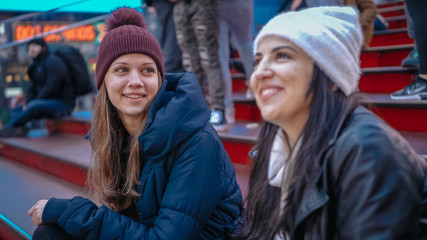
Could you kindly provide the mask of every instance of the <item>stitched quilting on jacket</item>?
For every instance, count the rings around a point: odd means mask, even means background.
[[[144,163],[140,178],[141,184],[136,187],[141,197],[135,200],[140,222],[134,221],[104,206],[98,207],[87,199],[76,197],[70,200],[58,199],[49,200],[43,214],[43,223],[56,223],[73,236],[82,239],[224,239],[227,234],[235,231],[243,202],[240,189],[236,181],[234,168],[215,129],[209,124],[210,110],[204,98],[194,74],[188,73],[166,74],[166,79],[154,100],[149,112],[147,123],[139,138],[141,162]]]

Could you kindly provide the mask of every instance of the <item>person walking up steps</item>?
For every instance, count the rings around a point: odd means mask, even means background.
[[[427,23],[427,1],[423,0],[406,0],[405,3],[413,25],[415,45],[418,53],[419,65],[418,72],[414,75],[414,79],[412,83],[402,89],[395,92],[391,94],[391,98],[399,100],[402,99],[418,99],[427,100],[427,33],[426,29]]]
[[[218,22],[218,0],[178,0],[174,8],[174,19],[178,43],[182,51],[183,65],[186,70],[194,72],[202,89],[207,85],[210,106],[212,110],[210,121],[218,130],[226,125],[225,110],[225,86],[219,61],[218,42],[219,25]]]

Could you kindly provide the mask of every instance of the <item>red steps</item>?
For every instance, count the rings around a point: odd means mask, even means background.
[[[397,5],[393,5],[395,6],[390,5],[387,7],[378,8],[377,11],[381,16],[386,17],[403,16],[405,15],[405,11],[406,11],[404,4],[401,4]],[[384,4],[383,6],[385,6]]]
[[[84,186],[86,178],[86,173],[90,156],[90,150],[89,141],[83,140],[83,136],[73,136],[69,134],[52,134],[48,137],[39,139],[18,138],[2,140],[0,147],[0,154],[8,158],[40,170],[77,185]],[[257,139],[260,129],[260,122],[238,122],[219,132],[225,148],[233,162],[235,166],[244,165],[251,165],[251,160],[248,155],[249,152],[253,147]],[[427,156],[427,129],[413,129],[414,126],[425,126],[425,124],[419,124],[413,121],[420,121],[427,118],[425,109],[419,112],[413,111],[404,107],[405,103],[401,103],[402,112],[402,116],[408,124],[402,128],[398,129],[416,150],[419,154]],[[386,101],[381,102],[381,96],[377,96],[377,106],[372,110],[384,118],[390,125],[394,126],[393,119],[386,116],[390,112],[396,112],[396,106],[389,108]],[[61,149],[64,145],[68,145],[68,153]],[[243,173],[238,172],[241,178],[249,177]],[[87,125],[87,122],[82,120],[81,125]],[[67,129],[55,129],[59,132]],[[255,105],[255,101],[251,102],[246,103]],[[58,153],[55,153],[51,148],[55,148]],[[78,164],[77,159],[84,162]],[[44,152],[42,158],[40,152]],[[66,124],[58,126],[68,126]],[[29,146],[26,150],[24,146]]]
[[[404,1],[402,0],[398,0],[393,2],[389,1],[386,3],[381,3],[377,4],[377,9],[386,9],[391,7],[402,6],[404,5]]]
[[[60,128],[50,130],[54,131],[45,137],[36,139],[26,138],[0,138],[0,155],[6,158],[21,164],[46,173],[73,184],[81,187],[85,187],[87,174],[91,157],[91,150],[89,141],[85,140],[83,135],[74,135],[54,132],[68,132],[67,128],[68,124],[55,124]],[[239,133],[231,131],[227,134],[223,134],[225,139],[231,139],[230,141],[224,140],[224,145],[227,151],[234,152],[232,151],[237,150],[241,153],[237,155],[231,155],[235,169],[244,169],[244,167],[238,166],[244,164],[251,164],[247,154],[252,147],[258,132],[256,128],[252,133],[253,137],[241,137],[239,143],[233,144],[238,138],[232,137]],[[239,172],[241,171],[235,170],[239,179],[243,179],[247,178],[247,171]],[[79,123],[83,126],[88,126],[88,120],[74,119],[73,123]],[[69,119],[62,120],[58,119],[49,121],[63,122],[72,121]],[[239,181],[239,185],[244,185],[248,183]]]
[[[244,74],[242,73],[232,73],[232,91],[234,92],[238,92],[242,93],[246,91],[248,86],[246,84],[246,79]]]
[[[370,109],[377,115],[398,131],[407,131],[427,133],[427,126],[426,122],[427,116],[427,101],[423,100],[391,100],[389,94],[367,94],[368,98],[364,103]],[[427,144],[427,139],[425,139],[425,140]]]
[[[235,110],[237,114],[235,115],[235,119],[239,121],[253,121],[258,122],[262,120],[259,110],[256,104],[247,101],[252,101],[250,100],[241,100],[244,98],[238,97],[242,99],[234,99],[234,104]]]
[[[22,232],[21,231],[14,223],[10,222],[10,220],[6,218],[1,214],[0,215],[0,239],[9,240],[29,240],[31,236],[27,236],[27,234]]]
[[[412,131],[427,132],[427,126],[426,122],[427,116],[427,101],[423,100],[391,100],[389,94],[365,94],[361,93],[366,96],[366,99],[362,100],[362,104],[371,110],[386,121],[395,129],[401,131]],[[248,109],[255,109],[256,103],[254,99],[246,99],[243,94],[237,92],[234,96],[235,106],[243,105]],[[256,118],[251,118],[246,113],[239,116],[236,114],[236,119],[246,121],[259,122],[260,114],[252,113]],[[236,108],[236,113],[240,110],[240,108]]]
[[[84,197],[88,197],[86,190],[82,188],[69,183],[47,174],[42,173],[28,166],[22,165],[11,159],[7,159],[0,156],[0,187],[1,191],[0,200],[0,239],[10,240],[21,239],[31,239],[31,235],[36,228],[32,222],[31,218],[28,214],[28,210],[40,199],[48,199],[52,197],[65,198],[71,198],[72,196],[79,195]],[[19,152],[19,147],[15,150]],[[53,147],[56,144],[52,143]]]
[[[427,126],[426,122],[427,116],[427,109],[405,108],[397,108],[394,106],[392,107],[378,107],[371,109],[374,113],[383,119],[391,126],[400,131],[411,131],[421,133],[419,132],[427,133]],[[427,142],[427,138],[423,140]]]
[[[367,93],[391,93],[400,89],[411,83],[416,69],[410,68],[404,68],[400,67],[390,67],[368,68],[361,69],[363,74],[360,79],[359,84],[359,91]]]
[[[84,182],[80,181],[76,181],[73,177],[68,177],[69,173],[64,173],[62,169],[64,164],[76,162],[76,158],[85,159],[89,159],[90,146],[88,141],[81,143],[82,140],[74,139],[65,135],[77,135],[74,138],[82,138],[86,132],[74,132],[67,127],[81,124],[81,128],[91,125],[88,120],[67,118],[67,119],[48,120],[50,128],[49,131],[51,133],[49,137],[38,139],[14,139],[3,140],[3,142],[9,142],[9,144],[0,145],[0,154],[10,159],[16,159],[16,161],[32,166],[39,170],[46,172],[52,172],[52,174],[78,185],[84,186]],[[223,131],[218,132],[223,142],[224,146],[234,164],[249,164],[250,160],[247,154],[253,147],[258,135],[259,129],[259,123],[250,122],[248,119],[238,119],[241,120],[247,120],[243,122],[239,121],[231,126],[229,126]],[[27,152],[24,148],[17,152],[13,149],[27,145],[33,146],[37,143],[36,147],[40,149],[40,152],[49,152],[49,142],[52,142],[53,140],[57,146],[62,146],[70,142],[80,142],[76,147],[77,143],[73,144],[68,152],[79,149],[80,155],[71,160],[63,161],[64,157],[61,158],[57,156],[48,159],[38,156],[39,152]],[[87,163],[83,162],[79,164],[71,166],[71,173],[78,175],[85,179],[86,167]],[[262,121],[256,104],[251,103],[249,104],[241,104],[248,108],[253,107],[257,109],[256,114],[258,114],[257,121]],[[17,141],[21,142],[20,146],[17,146]],[[67,122],[72,122],[72,124],[67,124]],[[48,167],[45,165],[53,165]],[[72,129],[76,128],[73,126]]]
[[[360,58],[361,64],[361,68],[389,67],[392,66],[400,66],[403,59],[407,57],[410,52],[414,47],[414,44],[405,44],[403,45],[387,46],[371,47],[362,51]]]
[[[7,158],[22,164],[52,175],[61,179],[79,186],[84,187],[86,179],[86,171],[90,160],[91,152],[89,142],[83,139],[83,136],[76,136],[60,134],[52,134],[46,137],[33,139],[27,138],[16,138],[0,139],[0,155]],[[60,129],[66,132],[68,129]],[[81,122],[82,126],[87,123]]]
[[[362,75],[359,82],[359,89],[361,92],[372,93],[391,93],[398,90],[411,83],[416,69],[412,68],[407,68],[388,66],[390,67],[378,67],[362,68]],[[236,97],[235,107],[242,110],[242,117],[239,117],[236,113],[236,119],[257,121],[258,120],[255,108],[247,108],[240,105],[248,100],[242,95],[238,94]],[[233,75],[232,89],[234,93],[244,93],[248,87],[245,84],[245,79],[238,74]],[[254,116],[254,118],[248,118],[248,116]]]
[[[90,123],[88,122],[84,124],[80,121],[73,119],[75,118],[69,117],[71,118],[64,118],[69,120],[67,121],[61,121],[47,120],[46,123],[46,128],[51,132],[53,132],[59,130],[63,133],[77,135],[84,135],[89,131],[90,127]]]
[[[379,31],[375,31],[372,39],[370,45],[371,47],[380,46],[400,45],[405,44],[413,44],[414,40],[410,38],[409,37],[407,33],[407,28],[400,28],[396,29],[391,29]]]
[[[406,28],[407,28],[407,21],[406,16],[402,15],[401,16],[397,16],[389,17],[385,18],[385,22],[386,20],[388,24],[388,29]]]
[[[260,129],[260,122],[255,122],[239,121],[234,124],[230,125],[223,131],[217,131],[229,156],[233,163],[247,165],[251,163],[251,160],[248,154],[253,147],[258,137]]]
[[[19,149],[18,152],[16,147],[8,145],[6,145],[1,148],[2,153],[1,154],[2,156],[38,170],[47,173],[64,180],[77,185],[83,187],[85,186],[86,176],[86,170],[82,168],[75,166],[74,164],[65,162],[58,159],[52,158],[48,156],[42,156],[38,153],[26,150]]]
[[[377,4],[377,9],[378,13],[384,17],[384,20],[388,22],[388,29],[402,28],[406,28],[407,26],[407,21],[405,13],[406,11],[405,6],[405,2],[401,0],[398,1],[389,3],[387,3]]]

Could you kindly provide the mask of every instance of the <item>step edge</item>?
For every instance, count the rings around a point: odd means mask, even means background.
[[[379,30],[375,30],[374,33],[374,37],[376,36],[392,34],[401,33],[407,33],[407,28],[397,28],[393,29]]]
[[[20,239],[25,240],[29,240],[31,239],[31,235],[23,230],[23,229],[9,219],[1,213],[0,214],[0,225],[2,225],[10,231],[8,232],[16,236]]]
[[[50,159],[56,161],[72,165],[73,167],[80,168],[84,170],[87,170],[88,166],[87,166],[83,164],[77,163],[70,159],[65,157],[66,158],[58,158],[56,155],[47,153],[44,151],[40,150],[27,146],[25,146],[11,142],[5,141],[5,139],[0,138],[0,146],[3,144],[12,147],[33,153]]]
[[[401,3],[403,4],[406,2],[403,0],[395,0],[393,1],[384,2],[380,3],[376,3],[377,8],[381,8],[383,6],[391,4],[397,4]]]
[[[390,7],[380,8],[377,9],[377,13],[382,14],[380,13],[385,13],[394,11],[405,10],[406,12],[406,9],[404,5],[399,5],[401,6],[394,6]]]
[[[396,16],[384,17],[384,20],[388,21],[386,22],[397,21],[402,20],[406,20],[406,15],[400,15]]]
[[[369,53],[376,52],[380,53],[385,52],[390,52],[406,50],[412,50],[415,46],[415,44],[411,43],[413,44],[402,44],[394,45],[382,46],[378,46],[370,47],[366,49],[363,49],[361,53]]]
[[[389,107],[406,108],[415,108],[419,109],[420,108],[422,109],[427,108],[427,101],[425,100],[390,100],[386,101],[376,100],[369,98],[370,93],[359,92],[358,94],[364,94],[362,95],[367,97],[366,98],[361,100],[361,104],[365,106],[368,105],[372,105],[375,107],[379,107],[379,106],[383,107],[385,106]],[[247,99],[238,95],[234,94],[233,95],[233,100],[235,103],[246,104],[256,104],[256,103],[255,99]],[[389,94],[385,94],[383,95],[387,95]]]
[[[361,68],[362,75],[378,74],[391,73],[415,73],[418,69],[419,68],[411,67],[391,66],[387,66],[389,67],[373,67]]]

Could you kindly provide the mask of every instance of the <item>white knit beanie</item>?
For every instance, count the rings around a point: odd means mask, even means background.
[[[359,78],[361,73],[360,68],[360,53],[363,42],[363,37],[360,26],[359,21],[358,11],[351,7],[316,7],[294,12],[287,12],[279,15],[270,20],[262,29],[255,39],[254,46],[254,52],[258,49],[260,41],[265,37],[274,35],[286,38],[304,50],[313,60],[347,96],[357,90]]]

